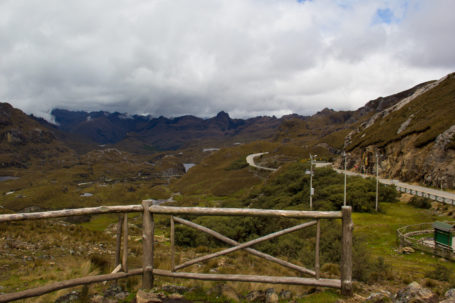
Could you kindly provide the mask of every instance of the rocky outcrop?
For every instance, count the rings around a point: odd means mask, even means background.
[[[407,96],[372,116],[345,137],[345,148],[350,154],[348,158],[348,169],[366,173],[375,173],[376,159],[375,154],[379,152],[379,171],[381,176],[392,179],[399,179],[405,182],[419,182],[431,186],[441,188],[455,188],[455,127],[454,122],[455,116],[452,110],[455,94],[455,74],[450,74],[437,81],[426,83],[415,90]],[[343,160],[338,159],[337,163],[340,168]]]
[[[423,303],[438,303],[438,297],[434,294],[429,289],[421,287],[417,282],[411,282],[406,288],[402,289],[396,294],[393,303],[409,303],[413,302],[418,303],[416,302]]]

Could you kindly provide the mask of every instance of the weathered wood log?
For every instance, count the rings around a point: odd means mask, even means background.
[[[120,271],[122,267],[121,263],[120,265],[119,263],[116,268],[110,273],[113,274],[114,274]],[[104,280],[103,285],[106,285],[107,281],[105,281]],[[115,282],[115,285],[117,285],[117,280],[113,281]]]
[[[122,231],[123,219],[121,215],[119,215],[119,217],[117,227],[116,247],[115,261],[115,265],[117,266],[117,265],[121,264],[120,257],[121,259],[121,243]]]
[[[163,270],[155,269],[153,274],[160,276],[189,279],[193,279],[213,281],[229,281],[252,282],[262,283],[281,284],[301,285],[316,286],[336,288],[340,288],[341,284],[340,280],[334,279],[319,279],[309,278],[291,277],[271,276],[249,275],[216,274],[187,273],[181,272],[174,272]]]
[[[17,221],[35,219],[44,219],[64,217],[83,215],[89,215],[111,213],[141,212],[143,211],[142,205],[124,205],[120,206],[104,206],[88,208],[68,209],[52,211],[42,212],[27,213],[5,214],[0,215],[0,222]]]
[[[234,247],[223,250],[188,261],[175,267],[176,270],[204,261],[223,255],[242,249],[246,248],[253,245],[275,238],[279,236],[299,230],[316,224],[316,221],[311,221],[298,225],[276,232],[270,234],[250,241],[241,244]]]
[[[352,296],[352,240],[353,224],[351,216],[351,206],[343,206],[342,209],[343,218],[342,219],[342,245],[341,268],[341,291],[343,295],[348,296]]]
[[[152,203],[149,199],[142,202],[143,208],[143,269],[142,289],[149,289],[153,288],[153,270],[154,236],[154,220],[153,215],[149,212],[149,208]]]
[[[170,221],[170,226],[171,230],[170,233],[171,251],[171,271],[175,272],[175,229],[174,216],[171,216]]]
[[[91,276],[58,282],[52,284],[30,289],[14,293],[0,295],[0,303],[13,301],[38,296],[58,290],[82,285],[86,285],[106,281],[115,280],[142,274],[143,269],[136,269],[131,271],[128,273],[123,273],[123,272],[111,274],[107,274],[95,276]]]
[[[320,277],[320,252],[319,254],[320,246],[320,220],[317,220],[316,230],[316,234],[315,253],[315,273],[316,279],[319,279]]]
[[[149,209],[151,213],[173,215],[182,214],[193,215],[230,216],[255,216],[276,217],[299,218],[309,218],[332,219],[341,218],[342,216],[341,211],[295,211],[291,210],[257,209],[224,208],[215,208],[193,207],[176,207],[152,205]]]
[[[246,275],[205,274],[173,272],[159,269],[154,269],[153,274],[160,276],[189,279],[193,279],[213,281],[229,281],[252,282],[263,283],[280,284],[301,285],[316,286],[336,288],[340,288],[341,284],[340,280],[332,279],[319,279],[291,277]],[[14,293],[0,295],[0,303],[9,302],[38,296],[58,290],[82,285],[86,285],[100,282],[120,279],[143,274],[143,268],[130,270],[128,273],[121,272],[95,276],[91,276],[58,282],[52,284]]]
[[[123,216],[123,246],[122,263],[122,267],[124,272],[128,272],[127,257],[128,259],[128,217],[126,213]]]
[[[317,274],[311,270],[297,265],[280,259],[267,254],[256,250],[251,248],[245,248],[244,250],[252,254],[270,261],[281,265],[300,272],[303,273],[313,275]],[[225,236],[219,233],[208,228],[186,220],[177,217],[173,217],[175,221],[193,228],[206,233],[228,244],[236,246],[240,244],[240,243]],[[173,269],[175,268],[175,264],[173,264]],[[172,232],[171,234],[171,240],[172,238]],[[171,227],[172,230],[172,224]]]
[[[118,264],[116,268],[111,272],[113,274],[118,272],[122,269],[122,265],[120,264]]]

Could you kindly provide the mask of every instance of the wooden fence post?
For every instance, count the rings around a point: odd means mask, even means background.
[[[352,238],[353,224],[351,216],[352,211],[351,206],[342,206],[342,245],[341,268],[341,291],[342,295],[347,296],[352,296]]]
[[[174,272],[175,272],[175,227],[174,218],[172,215],[170,219],[171,229],[170,237],[171,247],[171,271]]]
[[[152,201],[146,200],[142,201],[143,211],[143,270],[142,289],[151,289],[153,286],[153,279],[154,281],[153,272],[153,267],[154,233],[154,221],[152,213],[150,213],[149,208],[152,204]]]
[[[121,256],[121,243],[122,233],[123,219],[121,215],[119,215],[119,218],[117,226],[117,231],[116,246],[115,263],[115,267],[116,267],[120,264],[121,264],[120,258]]]
[[[126,274],[128,271],[127,259],[128,257],[128,217],[126,212],[123,217],[123,246],[122,265],[123,270]]]
[[[316,235],[315,254],[315,275],[316,279],[319,279],[320,277],[320,219],[317,220],[316,231]]]

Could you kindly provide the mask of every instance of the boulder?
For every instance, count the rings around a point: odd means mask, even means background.
[[[404,248],[400,248],[398,251],[398,253],[403,254],[410,254],[415,252],[415,250],[411,247],[402,247]]]
[[[145,290],[139,290],[136,295],[136,303],[161,303],[162,301],[156,293],[144,291]]]
[[[291,291],[287,290],[281,290],[281,292],[279,294],[279,298],[282,300],[290,300],[292,297],[293,296]]]
[[[393,302],[391,296],[392,295],[388,292],[378,292],[370,294],[364,302],[367,303],[389,303]]]
[[[276,293],[274,288],[270,288],[266,290],[265,295],[266,293],[266,298],[265,302],[268,303],[277,303],[279,302],[279,298],[277,293]]]
[[[445,292],[445,298],[455,298],[455,288],[452,288],[450,289]]]
[[[265,302],[266,296],[265,292],[262,291],[262,290],[258,290],[256,291],[252,291],[247,294],[245,299],[249,302]]]
[[[184,293],[189,291],[189,288],[185,287],[186,286],[174,285],[164,285],[161,289],[164,291],[168,293],[173,293],[184,294]]]
[[[71,291],[71,292],[56,299],[55,303],[66,303],[79,302],[81,298],[81,293],[77,291]]]
[[[397,293],[393,302],[396,303],[437,303],[438,299],[436,295],[432,293],[429,289],[421,287],[417,282],[412,282],[406,287],[402,289]]]

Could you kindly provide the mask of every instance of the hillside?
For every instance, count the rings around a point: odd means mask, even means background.
[[[74,156],[73,151],[57,138],[55,132],[39,123],[33,118],[14,108],[9,103],[0,103],[0,168],[26,168],[34,163],[55,165],[60,160],[70,159]]]
[[[411,95],[377,113],[362,123],[345,138],[345,150],[351,153],[348,167],[372,172],[374,164],[374,153],[379,152],[381,156],[381,164],[382,174],[391,178],[397,178],[404,181],[414,181],[437,187],[453,188],[455,184],[455,110],[455,74],[451,74],[437,81],[426,83]]]

